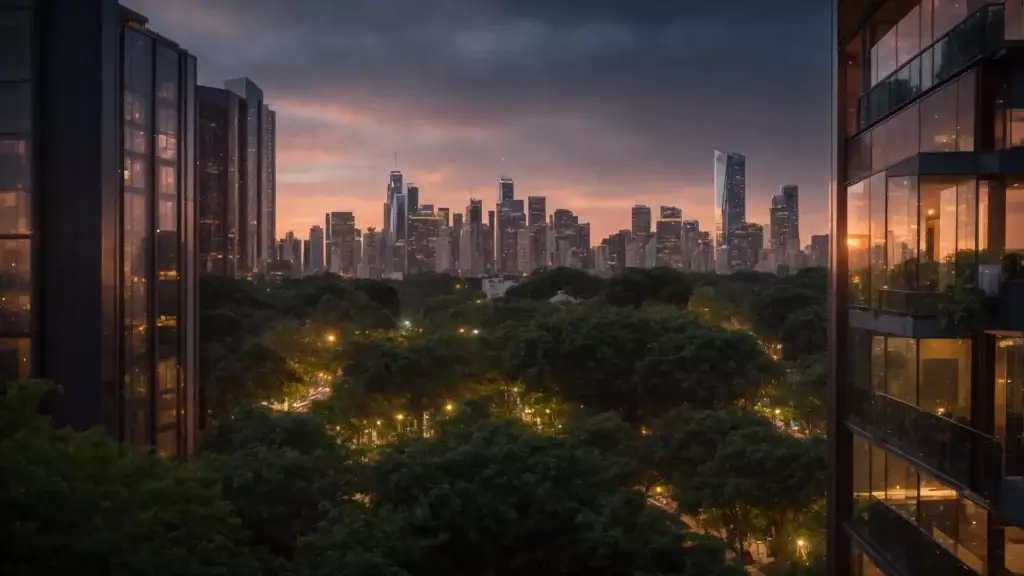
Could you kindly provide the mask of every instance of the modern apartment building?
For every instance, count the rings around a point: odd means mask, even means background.
[[[231,277],[238,275],[240,254],[239,239],[239,226],[246,221],[240,217],[240,194],[241,188],[240,157],[244,152],[244,141],[240,139],[240,124],[244,123],[245,103],[233,92],[226,89],[203,86],[196,86],[196,103],[198,118],[197,134],[199,235],[199,263],[201,272]]]
[[[835,5],[834,128],[830,350],[832,355],[830,423],[829,573],[837,575],[1024,575],[1024,278],[1021,274],[1024,233],[1024,12],[1021,0],[935,0],[901,1],[838,0]]]
[[[149,30],[145,17],[108,0],[50,0],[46,2],[5,2],[0,5],[0,192],[0,264],[5,272],[0,288],[0,369],[4,378],[27,376],[51,379],[65,391],[54,412],[58,422],[79,428],[101,426],[114,438],[173,456],[193,452],[198,410],[196,343],[196,288],[195,109],[196,59],[174,42]]]

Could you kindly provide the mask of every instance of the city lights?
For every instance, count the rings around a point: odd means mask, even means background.
[[[337,339],[336,335],[332,333],[328,333],[325,338],[328,343],[335,343]]]

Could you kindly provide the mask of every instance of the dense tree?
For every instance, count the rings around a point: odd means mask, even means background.
[[[741,554],[746,541],[752,536],[771,528],[774,533],[773,552],[776,557],[784,557],[795,552],[791,537],[801,514],[824,496],[825,452],[820,438],[797,438],[769,427],[752,426],[733,431],[721,441],[713,458],[698,468],[691,479],[673,491],[681,511],[700,515],[709,525],[723,530],[730,545],[737,554]]]
[[[219,426],[205,432],[201,445],[202,453],[199,465],[219,482],[250,537],[250,545],[269,551],[277,560],[279,571],[293,560],[298,539],[307,535],[336,508],[352,497],[356,490],[357,454],[328,434],[323,421],[311,415],[288,413],[275,414],[264,408],[245,408]]]
[[[796,360],[804,356],[823,354],[827,348],[827,342],[828,314],[823,305],[810,305],[797,310],[787,317],[777,331],[778,342],[782,345],[783,359],[790,360]]]
[[[640,308],[645,302],[652,301],[664,303],[682,308],[686,307],[692,293],[692,287],[686,275],[672,268],[661,267],[648,270],[631,268],[606,280],[602,297],[611,306]]]
[[[35,381],[8,384],[0,401],[0,536],[4,543],[5,575],[72,574],[103,576],[133,576],[139,574],[176,576],[182,574],[219,576],[256,574],[260,568],[243,542],[244,535],[227,502],[222,499],[215,484],[188,467],[116,444],[100,429],[82,432],[53,428],[47,419],[35,413],[41,397],[54,388]]]
[[[303,542],[300,555],[312,576],[348,574],[511,576],[544,574],[671,575],[743,575],[742,569],[724,561],[724,546],[710,539],[690,534],[676,517],[646,504],[643,494],[629,485],[629,468],[614,465],[600,449],[574,438],[536,434],[517,421],[477,419],[471,415],[443,422],[433,438],[409,438],[384,449],[372,465],[366,503],[361,513],[341,512],[325,523],[319,533]]]
[[[512,334],[505,348],[504,361],[509,379],[521,380],[529,391],[559,398],[570,404],[580,404],[597,411],[615,411],[628,422],[638,424],[658,417],[675,406],[685,403],[708,408],[722,405],[742,397],[752,397],[769,373],[770,363],[752,336],[703,325],[685,313],[650,310],[575,308],[542,320]]]
[[[811,434],[824,434],[827,426],[827,409],[826,400],[828,373],[828,358],[824,353],[811,356],[806,356],[793,363],[786,369],[784,377],[777,379],[765,390],[767,403],[770,409],[779,409],[781,416],[787,420],[793,419]]]
[[[597,296],[601,291],[604,285],[601,279],[586,272],[578,269],[559,267],[560,268],[538,270],[517,285],[508,289],[505,294],[505,298],[514,299],[548,300],[561,292],[576,298],[587,299]]]

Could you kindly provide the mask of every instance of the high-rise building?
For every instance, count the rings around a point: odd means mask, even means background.
[[[262,150],[263,156],[262,171],[263,181],[262,185],[263,193],[261,197],[261,227],[264,237],[268,239],[268,249],[276,235],[276,112],[264,103],[262,112],[263,118],[263,145]]]
[[[300,277],[302,272],[302,241],[296,237],[291,230],[277,244],[277,250],[276,259],[291,263],[290,269],[292,277]]]
[[[782,187],[779,194],[773,196],[770,211],[770,241],[769,248],[774,262],[778,265],[793,266],[800,251],[798,213],[798,188],[794,185],[787,185]]]
[[[445,225],[443,219],[439,218],[441,225],[437,241],[436,252],[437,255],[435,271],[439,273],[449,273],[455,271],[453,256],[452,244],[453,236],[453,232],[450,226]]]
[[[580,223],[577,228],[577,239],[576,244],[580,267],[585,270],[592,269],[592,264],[590,252],[591,246],[590,223]],[[619,262],[625,261],[623,257]]]
[[[408,215],[417,214],[420,210],[419,195],[419,187],[411,182],[406,187],[407,205]],[[433,207],[431,206],[429,211],[433,212]]]
[[[446,207],[439,207],[437,210],[438,217],[442,219],[442,222],[445,227],[451,227],[451,219],[450,208]]]
[[[626,269],[627,251],[627,247],[631,239],[632,234],[632,230],[620,230],[620,231],[605,238],[601,243],[603,248],[601,257],[603,261],[602,269],[613,274],[621,273]]]
[[[488,217],[487,224],[484,229],[483,237],[484,239],[485,273],[488,275],[494,274],[496,270],[495,240],[496,236],[496,212],[492,210],[487,213]]]
[[[700,232],[699,222],[695,220],[685,220],[682,224],[682,268],[685,270],[695,270],[694,262],[695,254],[698,248],[701,231]]]
[[[433,211],[422,210],[409,217],[408,261],[407,268],[408,274],[434,272],[437,267],[437,244],[440,233],[442,222]]]
[[[554,267],[569,266],[576,256],[578,237],[578,218],[571,210],[563,209],[556,209],[553,213],[551,219],[551,228],[553,232],[552,263]]]
[[[514,182],[512,178],[504,175],[501,175],[499,179],[498,192],[498,204],[515,199],[514,190]]]
[[[359,271],[359,277],[363,278],[380,279],[384,272],[384,267],[382,262],[383,254],[381,243],[383,239],[382,234],[373,227],[368,227],[366,232],[363,234],[361,243],[362,251],[362,256]]]
[[[326,270],[325,259],[325,238],[324,229],[318,225],[314,225],[310,229],[308,237],[310,245],[309,257],[304,262],[306,271],[312,273],[321,272]],[[330,214],[327,218],[328,230],[330,225]]]
[[[81,429],[99,425],[116,439],[172,456],[192,453],[200,410],[197,367],[197,317],[198,241],[196,194],[196,59],[175,42],[151,31],[145,17],[110,0],[49,0],[45,2],[5,2],[0,5],[0,141],[0,265],[6,273],[0,287],[0,376],[5,380],[20,377],[48,378],[61,386],[64,393],[54,399],[53,414],[57,423]]]
[[[237,95],[225,89],[196,86],[197,128],[197,177],[199,237],[199,270],[203,273],[233,277],[237,274],[239,254],[238,237],[239,215],[239,154],[243,144],[239,138],[239,113],[241,106]]]
[[[403,193],[404,189],[402,171],[394,170],[389,173],[389,179],[386,191],[385,216],[383,230],[388,242],[393,244],[396,239],[394,235],[395,231],[396,219],[393,211],[395,204],[395,196]]]
[[[702,231],[698,233],[697,247],[691,262],[691,269],[696,272],[710,273],[715,271],[714,250],[714,244],[710,232],[706,231]]]
[[[526,225],[526,217],[523,201],[514,199],[514,183],[511,178],[502,176],[499,182],[499,195],[501,199],[497,206],[497,246],[498,250],[497,259],[497,272],[501,274],[513,274],[518,272],[517,237],[518,231]]]
[[[516,232],[517,256],[517,269],[519,274],[526,275],[530,274],[535,267],[533,261],[533,246],[532,241],[533,237],[532,230],[526,227],[522,227]]]
[[[729,248],[732,233],[746,222],[746,212],[745,157],[738,153],[714,150],[715,249],[726,253],[720,256],[729,268],[741,266],[738,252]]]
[[[486,248],[487,244],[485,236],[487,232],[486,227],[482,220],[483,215],[482,200],[471,198],[466,210],[466,221],[460,242],[459,255],[460,253],[459,268],[463,275],[470,276],[483,276],[486,268]]]
[[[461,243],[464,230],[463,219],[463,214],[459,213],[452,214],[451,247],[451,251],[452,269],[457,271],[462,269],[460,265],[462,256],[461,249]]]
[[[326,243],[326,270],[332,273],[346,275],[354,275],[356,271],[353,260],[353,244],[355,236],[355,219],[352,212],[330,212],[325,215]]]
[[[593,271],[600,275],[606,275],[610,273],[610,265],[609,246],[602,241],[602,243],[594,247],[593,251],[594,259],[594,266]]]
[[[650,206],[640,205],[636,205],[632,208],[631,217],[631,232],[633,237],[637,237],[642,235],[646,237],[650,235],[652,224],[652,215]]]
[[[547,222],[546,197],[540,196],[528,196],[528,227],[533,228],[539,225],[545,225]]]
[[[810,260],[809,265],[819,267],[828,267],[829,263],[829,254],[830,246],[828,233],[823,235],[811,235],[811,241],[809,255]]]
[[[831,216],[829,480],[829,575],[904,574],[1012,575],[1024,573],[1024,327],[1021,264],[1024,251],[1024,183],[1018,160],[1024,140],[1019,120],[1024,99],[1024,56],[1016,48],[1024,38],[1024,7],[1021,2],[870,2],[837,0],[831,50],[834,94]],[[978,315],[951,314],[951,308],[983,302],[989,312]]]
[[[307,239],[302,241],[302,251],[303,275],[307,275],[313,273],[312,264],[311,241]]]
[[[743,270],[754,270],[761,259],[761,254],[764,248],[764,229],[762,225],[751,223],[745,223],[734,231],[731,252],[736,253],[736,259],[730,264],[730,271]]]
[[[268,215],[272,211],[269,186],[271,165],[268,140],[272,139],[273,131],[270,127],[262,90],[247,77],[226,80],[225,88],[238,95],[244,105],[239,130],[244,149],[240,156],[240,179],[242,192],[239,200],[240,210],[246,224],[240,227],[240,240],[244,270],[249,273],[262,273],[273,256],[273,248],[276,238],[272,235]]]
[[[678,269],[683,268],[682,231],[682,212],[680,208],[672,206],[660,206],[660,218],[657,222],[655,241],[656,245],[656,265],[660,267],[668,267]]]

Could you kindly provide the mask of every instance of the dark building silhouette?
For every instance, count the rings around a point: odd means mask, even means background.
[[[56,422],[79,428],[101,426],[116,439],[174,456],[193,452],[199,406],[196,353],[196,287],[197,275],[195,58],[177,44],[149,30],[145,17],[108,0],[52,0],[45,2],[4,2],[0,8],[0,22],[4,22],[0,73],[0,192],[8,209],[0,212],[0,264],[6,275],[0,286],[0,370],[5,378],[28,376],[51,379],[65,390],[55,407]]]
[[[198,117],[197,148],[199,243],[199,268],[201,272],[232,277],[237,275],[239,254],[239,222],[245,222],[240,218],[239,205],[240,184],[239,159],[245,143],[239,137],[240,113],[244,113],[244,103],[230,90],[203,86],[196,86],[196,105]]]

